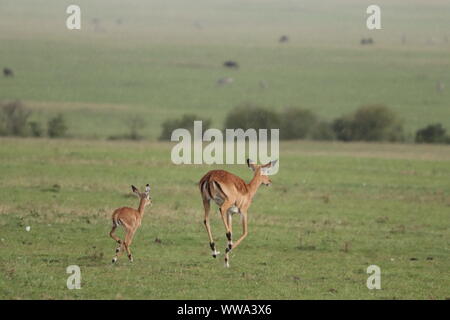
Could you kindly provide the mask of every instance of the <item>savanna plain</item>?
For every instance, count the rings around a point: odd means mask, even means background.
[[[383,29],[369,32],[365,25],[367,1],[346,0],[310,1],[170,1],[77,1],[82,10],[82,30],[72,32],[65,27],[67,1],[5,1],[0,2],[0,64],[13,68],[15,77],[0,77],[0,101],[20,100],[32,111],[32,119],[44,122],[48,117],[60,113],[67,119],[68,136],[63,139],[0,137],[0,299],[450,299],[450,146],[444,145],[294,141],[280,143],[280,169],[271,187],[261,186],[249,211],[249,235],[231,256],[231,268],[224,268],[222,255],[213,260],[203,222],[203,207],[197,183],[208,170],[221,167],[249,181],[253,173],[244,165],[174,165],[169,157],[174,143],[158,141],[162,122],[189,112],[211,119],[213,127],[222,128],[225,115],[239,104],[253,103],[276,111],[290,106],[310,109],[327,121],[367,104],[383,103],[398,113],[410,138],[418,128],[437,121],[450,128],[450,60],[449,1],[378,1],[383,11]],[[115,244],[109,236],[111,211],[120,206],[137,207],[138,199],[132,195],[130,184],[143,188],[148,182],[152,188],[153,206],[148,208],[131,247],[135,262],[131,264],[124,255],[112,266]],[[109,140],[109,136],[125,134],[130,116],[145,120],[141,141]],[[224,252],[227,238],[217,208],[213,206],[212,229],[219,251]],[[66,285],[68,265],[80,266],[82,290],[69,290]],[[369,290],[366,285],[370,264],[381,268],[381,290]],[[239,61],[239,70],[225,69],[222,64],[227,60]],[[373,46],[360,46],[360,37],[373,36]],[[226,77],[234,78],[232,83],[221,87],[216,80]],[[240,235],[239,218],[234,219],[234,235]],[[287,43],[277,42],[282,34],[290,36]]]

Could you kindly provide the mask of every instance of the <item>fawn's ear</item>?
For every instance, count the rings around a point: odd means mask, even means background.
[[[248,167],[252,169],[254,172],[256,169],[256,163],[250,159],[247,159],[247,163]]]
[[[138,195],[140,194],[138,189],[133,185],[130,187],[132,187],[132,191]]]

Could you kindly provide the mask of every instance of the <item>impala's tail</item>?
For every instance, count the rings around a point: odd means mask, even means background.
[[[213,200],[218,196],[222,199],[226,199],[227,197],[220,183],[211,178],[212,171],[208,173],[200,180],[199,185],[200,191],[202,195],[202,197],[206,200]]]
[[[112,216],[112,221],[113,227],[116,227],[124,224],[123,223],[120,219],[119,216],[120,210],[115,210]]]

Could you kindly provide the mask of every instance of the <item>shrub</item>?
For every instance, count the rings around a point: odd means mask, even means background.
[[[64,118],[62,114],[59,114],[53,118],[48,121],[48,127],[47,132],[49,137],[54,138],[64,137],[68,129]]]
[[[334,140],[335,138],[335,134],[333,130],[333,128],[331,124],[327,122],[322,121],[318,123],[312,128],[310,135],[311,139],[316,140]]]
[[[450,142],[450,138],[446,135],[446,129],[439,123],[435,123],[437,124],[431,124],[424,128],[417,130],[415,138],[415,142],[418,143],[448,143]]]
[[[193,135],[194,121],[202,121],[202,128],[203,132],[202,133],[210,127],[211,121],[210,119],[204,119],[194,114],[184,114],[181,118],[177,119],[170,119],[165,121],[162,125],[162,132],[158,140],[170,140],[173,131],[179,128],[183,128],[189,130],[192,136]]]
[[[242,129],[244,130],[251,129],[259,130],[258,129],[280,129],[280,117],[277,113],[267,109],[248,104],[237,107],[230,112],[227,116],[225,120],[225,129]]]
[[[395,113],[385,106],[381,105],[372,105],[368,106],[364,106],[355,111],[352,115],[339,118],[333,122],[333,129],[335,132],[337,139],[345,141],[400,141],[404,139],[402,126]]]
[[[281,113],[280,130],[280,138],[284,140],[297,139],[304,139],[312,135],[312,131],[318,123],[317,117],[314,113],[309,110],[290,108]]]
[[[132,140],[139,140],[143,138],[143,136],[139,134],[139,131],[145,127],[146,123],[142,118],[138,116],[133,116],[135,117],[132,117],[128,120],[127,125],[129,129],[129,135],[125,137]]]
[[[0,105],[0,135],[23,136],[27,136],[29,132],[28,121],[29,116],[31,115],[31,111],[24,107],[20,101],[15,101]]]
[[[44,131],[40,123],[39,123],[35,121],[31,121],[33,122],[29,122],[29,127],[31,136],[36,137],[41,137],[44,135]]]
[[[351,118],[347,116],[345,117],[338,118],[333,121],[332,126],[331,126],[337,139],[343,141],[349,141],[353,140],[353,122]]]

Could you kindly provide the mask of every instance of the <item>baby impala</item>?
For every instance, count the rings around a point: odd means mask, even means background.
[[[112,228],[110,235],[119,245],[116,249],[116,253],[112,260],[114,264],[125,248],[127,252],[130,262],[133,262],[133,258],[129,247],[130,247],[132,241],[135,233],[141,224],[145,209],[146,206],[153,203],[150,196],[150,186],[147,184],[144,192],[141,193],[135,186],[131,186],[134,193],[139,197],[140,201],[138,209],[126,207],[119,208],[114,211],[112,215]],[[123,226],[125,230],[125,238],[123,241],[114,234],[116,229],[119,225]]]

